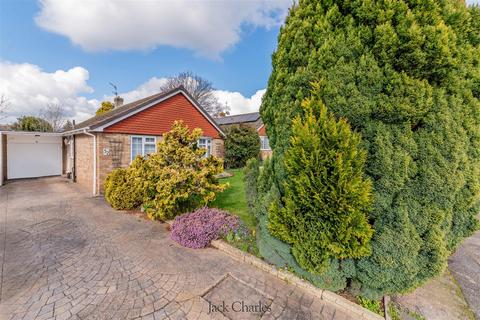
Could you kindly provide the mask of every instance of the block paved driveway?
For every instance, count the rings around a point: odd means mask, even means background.
[[[0,259],[1,263],[0,319],[243,319],[351,319],[348,314],[332,305],[251,266],[234,260],[218,250],[210,248],[198,250],[184,248],[171,241],[165,224],[149,221],[113,210],[100,198],[93,198],[77,186],[61,178],[45,178],[12,182],[0,188]],[[210,303],[218,306],[217,312],[209,313]],[[256,309],[255,305],[263,306],[265,310]],[[221,305],[225,300],[226,311]]]

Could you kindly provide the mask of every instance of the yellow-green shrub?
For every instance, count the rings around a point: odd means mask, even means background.
[[[122,210],[127,209],[132,209],[140,205],[142,200],[141,194],[134,184],[134,180],[130,178],[135,175],[134,170],[130,169],[119,168],[114,170],[107,176],[105,184],[105,198],[113,208]]]
[[[173,125],[171,131],[165,134],[163,140],[158,144],[157,153],[153,154],[146,160],[147,164],[144,192],[144,209],[152,219],[166,220],[205,205],[215,199],[215,194],[225,189],[226,185],[220,185],[214,175],[223,171],[223,161],[213,156],[205,158],[205,149],[197,147],[197,141],[202,135],[202,131],[198,128],[191,130],[181,121],[176,121]]]
[[[203,132],[199,129],[194,129],[190,132],[189,128],[180,121],[176,121],[173,125],[171,131],[165,134],[162,141],[158,144],[156,153],[150,155],[146,158],[137,157],[127,169],[115,169],[108,175],[105,185],[105,196],[108,202],[116,209],[131,209],[141,204],[150,218],[164,220],[170,219],[182,213],[188,212],[205,205],[215,199],[215,194],[225,189],[227,185],[220,185],[214,175],[223,171],[223,161],[213,156],[206,158],[204,157],[206,150],[197,146],[197,142]]]

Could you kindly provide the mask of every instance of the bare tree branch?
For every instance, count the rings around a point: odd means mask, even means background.
[[[61,104],[49,103],[40,113],[40,117],[48,122],[52,127],[54,132],[57,132],[62,130],[64,125],[65,125],[66,120],[65,115],[65,111],[62,105]]]
[[[165,84],[160,87],[161,92],[169,91],[179,87],[179,86],[183,86],[186,90],[207,112],[213,116],[216,116],[220,114],[228,114],[228,106],[220,103],[214,93],[214,89],[212,83],[198,75],[197,75],[189,71],[187,72],[183,72],[173,77],[169,78]]]
[[[6,96],[2,94],[0,97],[0,120],[6,118],[6,111],[9,106],[9,100]]]

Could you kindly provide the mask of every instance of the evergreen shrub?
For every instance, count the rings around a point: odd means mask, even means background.
[[[225,141],[225,164],[227,168],[241,168],[245,166],[248,159],[259,157],[260,147],[260,141],[258,133],[254,128],[244,125],[235,125],[227,130],[227,135]]]
[[[215,175],[223,171],[223,161],[213,156],[205,157],[206,149],[197,147],[197,142],[203,133],[199,128],[191,130],[181,121],[175,121],[170,132],[165,133],[162,140],[157,144],[157,152],[144,157],[137,157],[127,169],[116,169],[109,174],[105,185],[105,194],[107,201],[116,209],[129,209],[142,204],[143,208],[150,218],[164,220],[172,219],[179,214],[194,210],[207,204],[215,199],[216,192],[224,191],[228,186],[227,184],[220,185]]]
[[[367,256],[371,254],[370,240],[374,232],[368,222],[367,215],[371,208],[372,199],[371,182],[364,177],[364,166],[367,154],[360,148],[361,136],[353,131],[344,119],[337,121],[321,102],[314,100],[306,100],[303,104],[304,116],[298,116],[293,120],[291,141],[284,157],[286,176],[284,187],[283,205],[280,209],[274,202],[269,209],[269,229],[271,234],[292,245],[292,253],[301,267],[310,272],[319,274],[323,272],[332,258],[345,259]]]
[[[259,199],[268,199],[262,195],[276,188],[280,195],[276,204],[278,212],[289,209],[287,199],[289,177],[287,155],[293,131],[292,120],[304,113],[300,103],[310,97],[322,102],[337,119],[344,118],[362,137],[361,147],[367,152],[364,171],[373,183],[373,206],[367,217],[375,231],[371,241],[372,255],[355,259],[354,270],[347,282],[369,298],[411,290],[444,271],[448,256],[462,240],[478,229],[477,215],[480,207],[480,8],[466,6],[464,1],[368,1],[362,0],[332,1],[300,0],[291,10],[279,35],[277,49],[272,58],[272,72],[260,110],[262,119],[269,130],[269,138],[273,153],[270,175],[259,174],[266,180],[259,183]],[[259,208],[269,207],[268,202]]]
[[[131,178],[133,173],[131,169],[127,168],[116,168],[107,177],[104,185],[105,191],[105,197],[112,207],[119,210],[128,210],[139,206],[142,202],[142,198],[140,190],[136,188]]]

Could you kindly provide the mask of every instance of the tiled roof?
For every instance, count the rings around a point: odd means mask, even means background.
[[[244,123],[253,122],[257,121],[260,117],[260,116],[259,112],[255,112],[253,113],[249,113],[236,115],[228,116],[217,118],[215,120],[218,124],[222,125],[237,124]]]
[[[99,125],[104,122],[112,120],[125,114],[154,100],[163,96],[166,96],[171,93],[169,92],[165,93],[161,93],[155,94],[139,100],[117,107],[112,110],[100,115],[94,116],[80,123],[75,125],[75,129],[85,128],[94,126]]]

